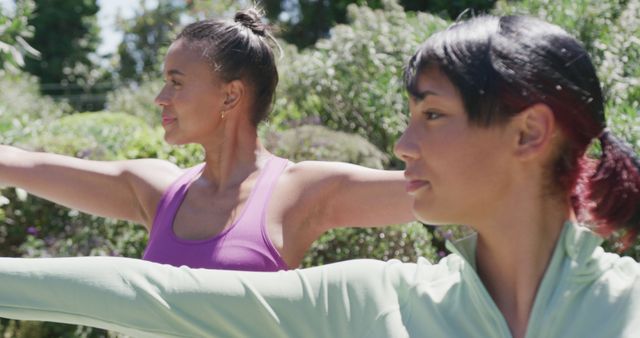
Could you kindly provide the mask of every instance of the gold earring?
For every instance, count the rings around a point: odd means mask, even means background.
[[[221,119],[223,119],[224,121],[225,117],[226,110],[222,110],[220,114],[221,115]]]

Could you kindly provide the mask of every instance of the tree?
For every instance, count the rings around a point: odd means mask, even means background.
[[[281,76],[271,120],[276,126],[287,127],[309,121],[316,121],[332,129],[357,134],[366,138],[380,149],[391,154],[395,142],[406,126],[407,101],[402,79],[403,69],[407,59],[426,38],[449,24],[446,20],[426,13],[406,13],[396,0],[383,0],[385,8],[374,10],[365,6],[349,6],[349,25],[336,25],[331,31],[330,37],[317,42],[314,46],[297,52],[295,48],[285,46],[285,59],[279,66]],[[392,160],[391,166],[396,168],[402,165],[396,160]]]
[[[93,106],[86,96],[100,77],[95,60],[91,58],[100,41],[96,15],[99,9],[96,0],[35,0],[36,7],[32,17],[27,22],[34,27],[34,35],[27,41],[42,54],[40,59],[26,59],[26,70],[40,79],[42,93],[56,97],[66,97],[78,109],[84,109],[87,105]],[[102,107],[99,101],[96,105]]]
[[[131,81],[138,83],[142,81],[147,74],[157,74],[160,70],[165,50],[171,41],[172,35],[179,22],[180,16],[188,7],[189,3],[175,0],[159,2],[157,7],[149,8],[144,0],[140,0],[139,8],[133,20],[121,21],[120,28],[124,33],[123,39],[118,48],[118,53],[120,61],[118,72],[119,80],[126,82]]]
[[[4,13],[4,9],[0,5],[0,70],[5,70],[14,73],[18,72],[25,64],[25,56],[39,57],[40,53],[36,50],[25,40],[33,36],[33,27],[28,24],[28,19],[32,14],[36,4],[31,0],[17,1],[15,12],[13,16]]]
[[[347,23],[347,7],[351,4],[377,9],[383,8],[383,0],[343,0],[321,1],[262,0],[261,3],[265,9],[270,20],[279,24],[282,28],[282,39],[299,47],[305,47],[314,44],[318,39],[327,37],[331,28],[337,24]],[[484,12],[492,8],[496,0],[402,0],[398,2],[408,11],[423,11],[441,14],[444,18],[454,18],[468,8],[478,12]]]

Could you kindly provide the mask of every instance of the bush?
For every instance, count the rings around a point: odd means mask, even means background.
[[[25,65],[25,57],[36,57],[41,54],[26,42],[26,39],[33,37],[34,28],[28,24],[28,19],[33,16],[36,6],[34,0],[24,0],[15,2],[15,9],[14,13],[10,14],[3,8],[3,4],[0,2],[0,77],[5,71],[11,73],[18,73]]]
[[[437,17],[422,13],[405,13],[396,1],[386,0],[384,11],[350,5],[348,9],[349,25],[338,25],[331,30],[331,38],[317,42],[314,48],[298,52],[292,47],[288,47],[287,54],[280,67],[282,81],[279,87],[274,112],[274,123],[281,127],[295,125],[302,119],[306,122],[316,120],[331,129],[354,133],[366,138],[384,152],[391,153],[394,143],[406,126],[407,101],[404,91],[402,77],[403,69],[407,60],[430,34],[447,26],[447,22]]]
[[[382,169],[389,161],[389,156],[360,136],[331,130],[323,126],[308,125],[277,132],[268,132],[263,137],[265,146],[275,154],[295,162],[310,160],[335,161],[359,164],[371,168]]]
[[[163,85],[163,80],[148,78],[140,84],[133,83],[127,86],[119,88],[108,94],[106,108],[110,111],[114,111],[126,113],[141,118],[150,126],[159,126],[161,123],[161,111],[158,106],[154,103],[154,99],[159,93]]]
[[[640,100],[640,37],[640,0],[616,0],[612,1],[580,0],[575,1],[527,0],[516,2],[508,2],[503,0],[498,2],[494,14],[525,14],[532,15],[557,24],[564,28],[583,42],[598,67],[598,73],[608,97],[615,105],[630,101],[634,107],[638,107]]]
[[[50,98],[44,97],[40,95],[36,78],[24,73],[11,75],[9,74],[3,74],[0,70],[0,143],[5,144],[20,144],[30,137],[37,134],[49,123],[59,117],[72,111],[71,107],[67,104],[63,102],[56,102]]]
[[[416,222],[404,225],[398,225],[382,228],[342,228],[330,230],[313,243],[310,249],[304,258],[302,267],[311,267],[350,259],[363,258],[371,258],[385,260],[398,259],[404,262],[415,262],[418,257],[426,257],[432,262],[436,262],[438,258],[435,247],[431,244],[432,236],[429,230],[422,224]]]

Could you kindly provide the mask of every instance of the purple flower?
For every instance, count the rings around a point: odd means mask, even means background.
[[[38,230],[36,227],[31,226],[27,228],[27,233],[34,236],[37,236],[39,231]]]

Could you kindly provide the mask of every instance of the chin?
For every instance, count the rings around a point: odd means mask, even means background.
[[[439,215],[437,212],[430,208],[421,208],[420,206],[414,205],[413,209],[413,213],[417,220],[422,223],[427,225],[436,226],[455,224],[455,222],[453,222],[448,218],[443,215]]]
[[[167,144],[172,145],[180,145],[172,139],[168,137],[165,135],[164,139]]]
[[[187,143],[183,142],[178,138],[173,135],[169,134],[170,133],[165,132],[164,137],[165,142],[170,145],[183,145]]]

